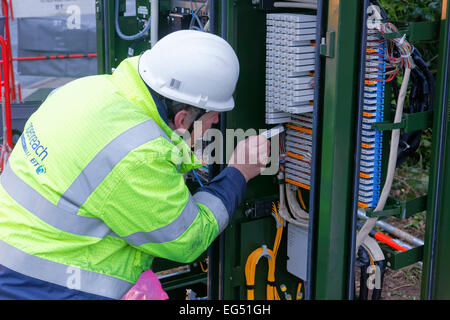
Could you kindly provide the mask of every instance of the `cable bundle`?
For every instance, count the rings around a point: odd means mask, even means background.
[[[245,267],[245,271],[247,294],[247,300],[254,300],[255,279],[256,267],[259,261],[263,256],[267,258],[269,270],[268,270],[266,290],[266,296],[267,300],[280,300],[280,298],[275,283],[275,275],[276,259],[282,236],[284,225],[284,221],[278,213],[278,207],[273,203],[272,206],[272,213],[276,221],[277,226],[277,230],[273,248],[272,250],[268,249],[264,245],[251,253],[247,259]]]

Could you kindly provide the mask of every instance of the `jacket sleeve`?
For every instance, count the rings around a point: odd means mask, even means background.
[[[207,199],[211,198],[206,193],[220,199],[228,212],[229,218],[231,220],[233,214],[237,207],[241,202],[244,196],[246,189],[246,182],[244,176],[240,172],[240,171],[233,167],[227,167],[219,174],[207,184],[197,190],[195,197],[198,201],[203,197]]]
[[[225,228],[229,220],[229,214],[223,200],[216,194],[203,190],[192,196],[185,184],[182,174],[177,171],[177,167],[171,162],[163,158],[158,158],[151,161],[145,161],[128,166],[126,172],[111,191],[104,204],[102,218],[117,236],[123,239],[133,246],[146,253],[154,256],[185,263],[193,261],[206,250],[219,233]]]

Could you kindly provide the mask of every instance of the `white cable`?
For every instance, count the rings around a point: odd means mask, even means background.
[[[292,218],[289,213],[288,209],[286,205],[285,188],[285,184],[281,183],[279,185],[280,202],[280,206],[278,212],[281,217],[286,221],[293,224],[301,227],[306,228],[308,227],[308,221],[297,220]],[[283,181],[284,179],[284,175],[280,172],[278,176],[278,180]]]
[[[285,185],[287,202],[291,213],[293,217],[299,220],[304,220],[308,221],[309,220],[309,216],[307,212],[306,212],[301,208],[299,203],[296,197],[296,193],[295,192],[291,187],[286,184]]]
[[[400,134],[400,129],[394,129],[392,132],[390,150],[387,174],[385,183],[382,190],[380,197],[374,212],[383,210],[391,189],[394,177],[397,160],[397,156]],[[396,113],[395,114],[394,123],[397,123],[401,122],[403,113],[403,108],[408,86],[411,70],[410,68],[406,68],[397,103]],[[359,248],[375,225],[378,218],[369,218],[364,224],[358,233],[356,241],[356,251]]]

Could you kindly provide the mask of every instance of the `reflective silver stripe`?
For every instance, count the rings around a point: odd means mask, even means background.
[[[186,231],[195,219],[198,213],[198,208],[191,194],[187,203],[180,214],[174,221],[167,225],[158,229],[148,232],[138,232],[124,237],[120,237],[113,233],[103,221],[97,218],[87,217],[76,215],[56,206],[45,198],[19,178],[10,167],[8,163],[0,178],[1,183],[6,192],[19,204],[43,221],[59,230],[77,235],[88,236],[103,238],[108,235],[118,237],[125,240],[130,244],[138,246],[147,243],[162,243],[172,241],[176,239]]]
[[[18,177],[11,168],[9,162],[0,177],[1,183],[6,192],[20,205],[46,223],[62,231],[78,235],[90,236],[94,237],[103,238],[111,232],[107,225],[100,219],[75,215],[59,207],[52,203]]]
[[[5,242],[0,240],[0,263],[6,267],[21,274],[62,286],[73,289],[89,293],[114,299],[120,299],[133,285],[133,283],[107,275],[62,264],[31,255],[12,246]]]
[[[149,243],[160,243],[169,242],[175,240],[183,234],[191,225],[197,216],[198,212],[198,208],[195,202],[189,193],[189,199],[186,205],[182,211],[176,219],[169,224],[165,226],[155,230],[147,232],[138,232],[121,238],[126,240],[129,243],[133,245],[138,246]]]
[[[228,224],[229,220],[229,215],[227,210],[221,199],[208,192],[197,192],[193,197],[195,201],[204,205],[210,209],[214,215],[217,221],[219,228],[219,234],[223,231]]]
[[[20,205],[43,221],[59,230],[77,235],[103,238],[108,235],[121,238],[133,245],[138,246],[147,243],[162,243],[175,240],[185,232],[195,219],[198,213],[198,208],[190,193],[188,202],[178,217],[168,225],[149,232],[139,232],[123,237],[117,236],[101,219],[77,215],[78,207],[82,204],[122,158],[129,152],[146,142],[162,136],[167,137],[153,120],[149,120],[127,131],[119,136],[98,153],[64,194],[64,200],[60,200],[57,206],[52,203],[17,176],[8,164],[0,178],[0,182],[7,193]],[[129,144],[128,140],[135,141]]]
[[[133,150],[145,143],[160,137],[164,137],[170,141],[166,135],[153,119],[149,119],[125,131],[115,138],[98,153],[96,155],[83,170],[61,197],[57,206],[63,208],[75,214],[92,193],[122,159]]]

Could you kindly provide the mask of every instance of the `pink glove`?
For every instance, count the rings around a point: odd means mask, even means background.
[[[147,270],[141,274],[136,283],[120,300],[168,300],[169,298],[166,292],[162,288],[161,284],[155,274],[151,270]]]

